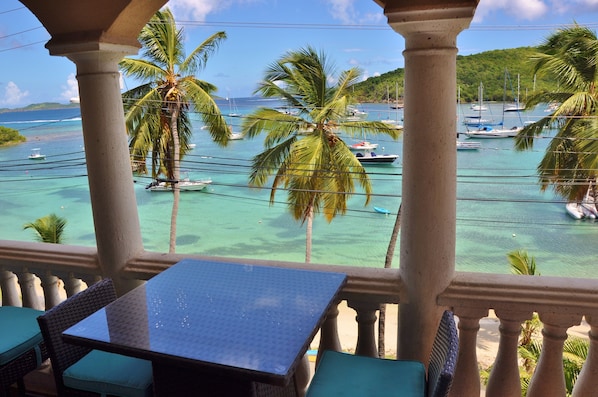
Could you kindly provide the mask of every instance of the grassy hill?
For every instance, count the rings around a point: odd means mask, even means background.
[[[533,64],[530,59],[537,50],[533,47],[523,47],[514,49],[494,50],[472,55],[457,57],[457,84],[460,89],[462,102],[478,101],[478,89],[481,82],[484,87],[484,101],[502,101],[503,97],[505,81],[505,70],[508,70],[506,97],[507,101],[511,101],[517,94],[517,78],[519,74],[520,94],[521,101],[525,103],[525,96],[533,93],[534,85]],[[355,94],[359,102],[386,102],[387,90],[391,101],[395,101],[397,86],[399,98],[403,95],[403,89],[404,69],[400,68],[369,79],[355,86]],[[535,85],[536,90],[552,89],[556,86],[549,77],[537,75]],[[457,98],[457,91],[454,97]]]
[[[46,102],[42,103],[32,104],[19,108],[11,108],[13,109],[5,108],[0,108],[0,113],[7,112],[23,111],[40,110],[49,110],[67,108],[75,108],[79,107],[79,104],[74,104],[70,103],[68,104],[63,104],[55,102]]]

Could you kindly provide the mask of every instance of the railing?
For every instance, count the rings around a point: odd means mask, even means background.
[[[598,280],[468,273],[457,273],[452,283],[438,298],[438,305],[452,308],[459,319],[460,348],[456,374],[451,396],[476,397],[481,393],[479,370],[476,348],[480,321],[493,309],[500,322],[500,339],[495,361],[485,392],[486,396],[521,397],[519,366],[517,348],[522,323],[537,312],[543,324],[543,343],[542,352],[528,391],[528,397],[565,396],[562,354],[568,328],[580,323],[584,317],[590,325],[590,351],[582,372],[576,383],[573,396],[593,396],[598,389],[598,319],[598,286]],[[46,308],[81,290],[82,282],[91,283],[100,278],[95,249],[75,246],[0,241],[0,285],[3,305],[22,305],[44,309],[44,303],[37,297],[36,284],[41,281]],[[398,270],[260,261],[250,261],[243,259],[245,263],[312,269],[342,271],[348,273],[348,282],[340,298],[356,311],[358,337],[355,354],[377,356],[375,325],[380,304],[399,303],[401,299],[401,283]],[[146,280],[184,257],[173,254],[145,253],[128,264],[120,276],[125,278]],[[340,350],[336,316],[338,311],[333,308],[321,330],[319,351],[326,349]],[[211,260],[238,261],[233,258],[210,258]]]

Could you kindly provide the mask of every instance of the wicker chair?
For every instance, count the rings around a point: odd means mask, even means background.
[[[424,364],[417,361],[383,359],[353,355],[331,351],[324,352],[318,366],[307,393],[307,397],[361,396],[378,397],[444,397],[448,396],[456,365],[458,350],[458,336],[453,314],[449,311],[444,311],[435,339],[428,369],[427,380]]]
[[[25,395],[25,388],[23,377],[40,366],[48,357],[48,354],[35,318],[44,312],[28,308],[4,306],[0,308],[0,323],[6,325],[0,328],[0,397],[9,396],[11,384],[17,383],[21,395]]]
[[[53,308],[38,318],[39,325],[50,356],[57,390],[59,396],[88,396],[111,395],[127,397],[136,396],[148,396],[152,394],[152,384],[151,363],[139,359],[101,351],[66,343],[62,339],[62,332],[73,325],[107,305],[116,299],[116,295],[112,280],[105,279],[92,285]]]

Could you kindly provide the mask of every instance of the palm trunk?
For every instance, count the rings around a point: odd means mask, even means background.
[[[176,238],[177,220],[180,196],[180,186],[178,182],[180,181],[180,145],[178,131],[178,117],[180,108],[180,104],[178,101],[172,105],[171,120],[170,125],[173,138],[174,153],[173,164],[173,178],[175,182],[172,184],[173,188],[173,203],[171,215],[170,237],[169,244],[169,253],[175,253],[176,245]]]
[[[313,223],[313,219],[314,215],[313,206],[309,205],[306,228],[306,253],[305,262],[310,264],[311,260],[312,242]]]
[[[385,268],[391,268],[393,258],[400,229],[402,203],[399,207],[395,222],[389,243],[385,260]],[[386,305],[381,303],[379,312],[378,333],[378,353],[379,357],[385,357],[385,323]]]

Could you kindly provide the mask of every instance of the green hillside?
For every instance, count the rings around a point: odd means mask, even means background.
[[[533,47],[523,47],[519,48],[489,51],[477,54],[457,57],[457,84],[460,89],[462,102],[478,101],[478,90],[480,83],[484,84],[484,101],[503,101],[505,78],[505,69],[508,73],[506,96],[507,101],[512,101],[517,94],[517,78],[519,74],[520,94],[521,101],[525,102],[526,95],[532,94],[534,86],[533,64],[530,59],[537,50]],[[369,78],[355,86],[355,94],[358,102],[382,102],[386,100],[388,91],[391,102],[395,100],[397,90],[400,99],[403,93],[403,87],[404,69],[400,68],[375,77]],[[536,75],[535,90],[554,89],[554,84],[547,76]],[[457,98],[457,91],[454,97]]]

